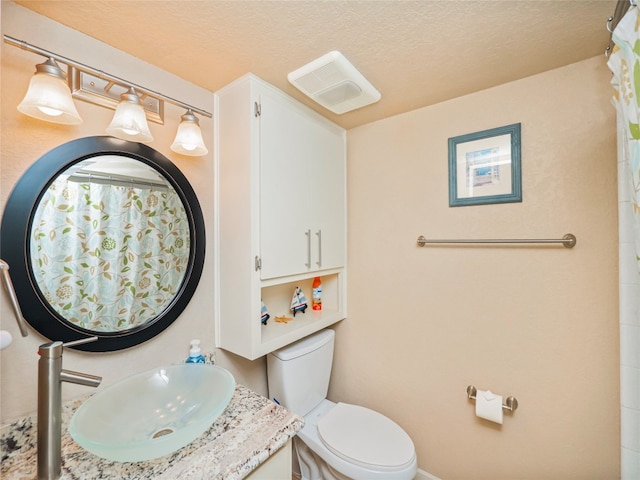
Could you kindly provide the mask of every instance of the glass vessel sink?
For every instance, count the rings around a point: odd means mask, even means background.
[[[206,364],[180,364],[153,369],[127,378],[98,392],[83,403],[75,412],[70,422],[69,433],[80,446],[99,457],[120,462],[136,462],[160,457],[187,445],[207,430],[221,414],[229,403],[235,390],[235,381],[230,372],[218,366]]]

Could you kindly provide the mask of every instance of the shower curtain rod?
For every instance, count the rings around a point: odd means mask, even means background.
[[[620,21],[624,16],[631,6],[637,6],[636,0],[618,0],[614,13],[611,17],[608,18],[606,25],[606,27],[610,34],[610,41],[605,51],[605,55],[609,56],[614,46],[613,42],[612,37],[613,32]]]

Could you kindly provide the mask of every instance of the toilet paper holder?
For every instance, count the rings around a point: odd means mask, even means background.
[[[508,396],[505,400],[502,406],[503,409],[513,412],[518,408],[518,402],[516,398],[512,396]],[[469,385],[467,388],[467,395],[469,399],[475,400],[476,398],[477,390],[475,386]]]

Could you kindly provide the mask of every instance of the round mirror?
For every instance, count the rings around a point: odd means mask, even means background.
[[[1,256],[8,264],[18,299],[26,320],[39,332],[51,340],[69,341],[92,335],[98,336],[98,341],[80,345],[74,348],[90,351],[110,351],[129,347],[150,339],[170,325],[186,307],[200,279],[205,251],[204,222],[198,201],[188,181],[168,159],[148,146],[109,137],[88,137],[66,143],[45,154],[25,172],[14,188],[5,208],[0,235]]]

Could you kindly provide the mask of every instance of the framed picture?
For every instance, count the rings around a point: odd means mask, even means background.
[[[449,154],[449,203],[450,207],[473,205],[518,202],[522,202],[521,173],[521,123],[510,125],[450,138],[448,146]]]

